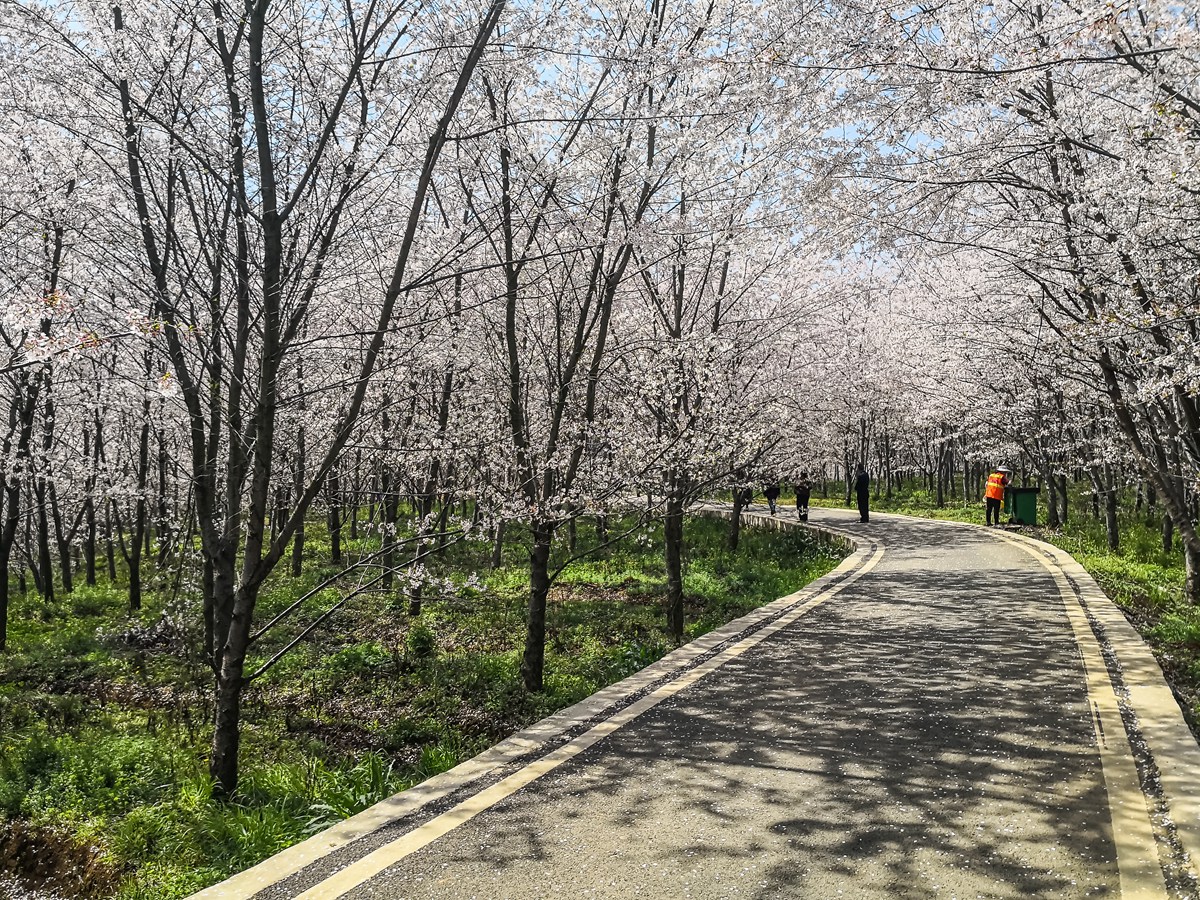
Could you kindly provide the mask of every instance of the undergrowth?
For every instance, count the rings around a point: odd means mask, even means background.
[[[115,896],[127,900],[183,898],[397,792],[456,765],[513,732],[654,662],[674,646],[663,626],[664,577],[658,532],[652,531],[568,565],[553,590],[548,612],[546,690],[529,695],[519,680],[528,574],[518,564],[486,572],[486,545],[454,544],[436,564],[440,588],[426,588],[420,615],[410,617],[408,587],[363,593],[248,689],[244,711],[241,782],[234,803],[215,801],[205,761],[210,734],[210,680],[199,657],[198,610],[166,589],[148,594],[145,610],[128,616],[121,584],[81,587],[48,606],[32,595],[17,599],[10,628],[10,650],[0,661],[0,830],[26,827],[69,836],[78,848],[92,847],[115,875],[115,890],[76,896]],[[700,518],[687,524],[687,638],[694,638],[829,571],[838,559],[803,533],[744,532],[738,554],[725,550],[725,525]],[[259,615],[262,622],[335,571],[322,527],[313,523],[302,577],[277,576],[263,592]],[[257,653],[264,660],[342,595],[332,588],[315,596],[296,619],[268,634]],[[505,554],[514,562],[528,555],[516,530]],[[580,547],[598,542],[593,531],[580,526]]]

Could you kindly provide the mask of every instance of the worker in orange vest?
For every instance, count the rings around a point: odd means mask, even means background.
[[[985,488],[986,508],[986,519],[988,527],[993,524],[993,512],[994,514],[994,524],[999,526],[1004,493],[1010,482],[1011,469],[1001,465],[989,477]]]

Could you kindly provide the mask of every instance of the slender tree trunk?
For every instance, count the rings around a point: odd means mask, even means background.
[[[853,477],[854,467],[850,457],[848,448],[844,448],[843,457],[844,455],[845,495],[845,504],[848,508],[853,505]]]
[[[953,440],[948,440],[947,445],[947,470],[946,479],[949,493],[949,497],[951,501],[957,500],[957,481],[956,474],[957,470],[956,461],[955,446]]]
[[[0,654],[6,650],[7,640],[7,629],[10,601],[9,569],[11,554],[11,543],[5,540],[0,535]]]
[[[96,580],[96,492],[97,470],[101,468],[98,456],[98,440],[92,442],[90,428],[83,428],[83,455],[91,461],[91,469],[84,485],[83,510],[83,544],[84,580],[88,586],[95,586]]]
[[[894,489],[894,478],[892,470],[892,444],[890,431],[885,431],[883,438],[884,459],[886,490],[886,499],[890,501],[893,497]]]
[[[741,518],[744,509],[747,503],[747,494],[750,489],[736,486],[733,492],[733,506],[727,540],[727,545],[730,552],[736,552],[740,542]]]
[[[351,479],[349,500],[350,518],[349,536],[352,541],[357,541],[359,537],[358,525],[359,519],[359,507],[361,500],[362,456],[361,450],[356,450],[354,473]]]
[[[49,526],[47,504],[47,485],[45,479],[39,476],[36,481],[34,491],[36,507],[36,528],[38,580],[43,599],[48,604],[55,600],[53,567],[49,539]]]
[[[143,405],[144,420],[139,438],[138,477],[138,495],[135,505],[134,531],[130,543],[130,551],[126,557],[129,570],[129,607],[132,612],[142,608],[141,561],[144,543],[149,534],[148,521],[148,505],[147,501],[149,466],[150,410],[150,404],[148,400]]]
[[[97,552],[96,548],[97,528],[93,491],[89,488],[84,500],[84,525],[83,550],[85,573],[85,582],[89,587],[97,584],[96,571],[96,560]]]
[[[0,475],[0,489],[3,493],[4,505],[4,516],[0,524],[0,653],[6,649],[8,620],[10,601],[9,574],[13,548],[15,544],[20,520],[19,497],[20,480],[13,476]]]
[[[164,431],[160,428],[157,432],[157,489],[154,532],[159,543],[157,563],[160,568],[165,566],[172,549],[171,523],[172,519],[168,506],[168,456],[166,448]]]
[[[284,488],[281,486],[275,489],[273,509],[271,520],[270,537],[271,543],[274,544],[277,539],[279,531],[288,516],[288,506]]]
[[[1105,506],[1105,517],[1107,537],[1107,544],[1110,551],[1117,552],[1120,548],[1120,536],[1118,514],[1118,500],[1115,477],[1111,465],[1106,464],[1104,468]]]
[[[59,556],[62,584],[64,593],[69,594],[73,592],[73,580],[70,538],[64,526],[61,510],[58,501],[55,484],[51,480],[48,491],[51,515],[54,528],[54,537]]]
[[[1193,606],[1200,606],[1200,553],[1185,543],[1184,547],[1185,567],[1185,596]]]
[[[382,558],[382,564],[384,568],[384,577],[382,584],[383,590],[391,590],[393,583],[393,572],[396,564],[395,557],[396,531],[398,522],[399,506],[398,486],[391,484],[390,473],[385,473],[384,482],[384,495],[381,501],[383,525],[383,535],[382,539],[385,544],[386,550]]]
[[[33,580],[35,590],[40,595],[44,594],[42,583],[42,577],[35,559],[33,540],[33,527],[34,515],[31,510],[24,518],[24,556],[26,565]],[[26,588],[22,583],[22,594],[26,593]]]
[[[667,501],[664,519],[664,558],[666,570],[666,617],[668,630],[677,644],[682,641],[684,630],[684,600],[682,567],[684,543],[684,511],[682,499],[674,494]]]
[[[1169,513],[1164,513],[1162,517],[1162,524],[1161,531],[1163,552],[1168,553],[1172,552],[1174,541],[1174,521]]]
[[[215,645],[215,590],[216,584],[214,563],[210,555],[203,553],[202,574],[204,644],[204,657],[209,666],[215,668],[217,656],[217,649]]]
[[[544,676],[547,600],[550,587],[549,565],[554,526],[547,522],[535,520],[531,526],[533,545],[530,560],[530,590],[528,610],[526,641],[520,670],[525,688],[531,692],[542,692],[544,685]]]
[[[1055,477],[1051,474],[1045,481],[1047,492],[1047,527],[1051,529],[1056,529],[1060,527],[1061,523],[1059,516],[1059,509],[1057,481]]]
[[[437,534],[438,554],[441,555],[445,550],[448,545],[448,524],[452,506],[452,500],[448,497],[446,497],[438,517],[437,524]]]
[[[110,584],[115,584],[117,579],[115,544],[113,533],[112,512],[112,506],[111,501],[105,504],[105,526],[104,533],[106,562]]]
[[[505,520],[501,519],[496,524],[494,529],[491,559],[490,563],[493,570],[499,569],[502,564],[503,547],[506,524]]]
[[[297,497],[303,496],[305,481],[305,474],[307,466],[305,429],[301,427],[298,432],[298,437],[296,469],[294,475],[294,489]],[[291,573],[294,578],[302,576],[305,545],[305,527],[302,519],[295,530],[291,562]]]
[[[944,507],[945,503],[945,486],[946,454],[945,445],[939,448],[936,466],[936,505],[939,509]]]
[[[330,537],[332,562],[338,564],[342,563],[341,531],[342,527],[342,512],[340,504],[341,490],[339,471],[339,467],[335,466],[327,480],[328,518],[328,528]]]

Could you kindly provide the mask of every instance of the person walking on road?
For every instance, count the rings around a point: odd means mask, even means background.
[[[808,521],[809,504],[811,492],[811,485],[806,472],[802,472],[795,484],[795,495],[797,512],[799,521],[804,522]]]
[[[780,485],[778,480],[773,480],[764,485],[764,495],[767,501],[772,516],[776,515],[776,504],[781,492]]]
[[[863,464],[859,463],[857,467],[854,485],[861,522],[865,523],[869,522],[869,499],[870,477]]]
[[[1010,483],[1011,470],[1004,466],[999,466],[989,477],[985,489],[986,509],[985,516],[987,526],[993,526],[993,513],[995,526],[1000,526],[1001,509],[1006,489]]]

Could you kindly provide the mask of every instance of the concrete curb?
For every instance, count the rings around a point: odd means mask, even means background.
[[[728,643],[741,639],[852,575],[870,559],[876,547],[839,530],[753,513],[743,513],[743,524],[781,530],[793,526],[816,533],[833,545],[852,552],[832,571],[795,592],[764,605],[676,649],[644,669],[520,731],[469,760],[385,800],[301,842],[228,879],[192,895],[188,900],[248,900],[330,854],[466,787],[478,783],[523,758],[542,752],[585,724],[632,702],[655,683],[669,681]],[[701,506],[691,514],[729,520],[732,511]]]
[[[1113,676],[1118,693],[1124,688],[1128,710],[1135,716],[1134,733],[1126,733],[1131,742],[1142,739],[1146,753],[1156,769],[1162,794],[1177,839],[1194,870],[1200,862],[1200,746],[1192,733],[1153,653],[1119,608],[1103,591],[1082,565],[1067,552],[1051,544],[1017,533],[1004,532],[1006,537],[1018,541],[1053,561],[1068,579],[1085,611],[1092,620],[1092,628],[1101,644],[1110,649],[1119,669]]]

